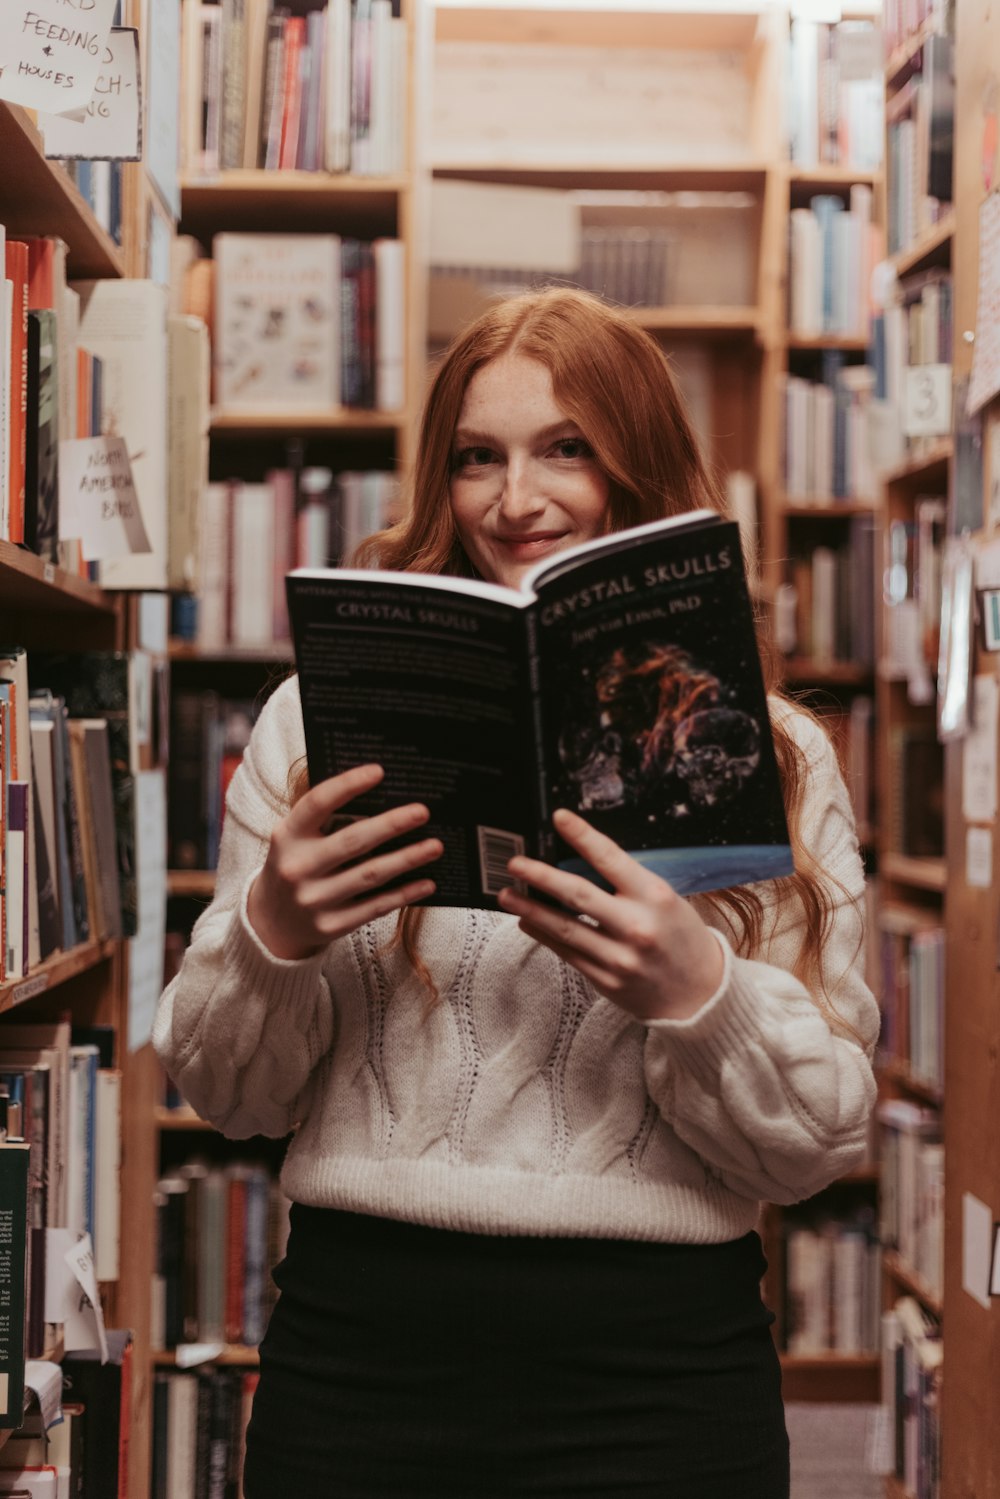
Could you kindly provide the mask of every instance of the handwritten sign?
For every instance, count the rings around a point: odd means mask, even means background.
[[[45,1320],[62,1324],[64,1345],[67,1351],[96,1348],[101,1351],[102,1362],[107,1361],[107,1347],[103,1314],[94,1268],[92,1242],[88,1233],[77,1237],[71,1228],[46,1229],[45,1245],[46,1253]]]
[[[142,160],[141,102],[138,31],[134,28],[113,28],[104,51],[92,96],[79,119],[40,111],[38,121],[44,137],[46,157],[62,159]]]
[[[972,372],[968,388],[967,411],[973,415],[1000,390],[1000,190],[985,199],[980,208],[979,235],[979,285]]]
[[[942,436],[950,432],[952,415],[952,368],[950,364],[928,364],[907,367],[905,373],[903,419],[903,431],[906,436]]]
[[[84,558],[88,561],[104,560],[152,551],[138,502],[126,443],[123,437],[102,436],[59,442],[59,467],[60,509],[65,503],[77,526]]]
[[[116,0],[70,0],[5,0],[0,7],[0,98],[34,109],[63,114],[85,109],[92,97],[111,29]]]

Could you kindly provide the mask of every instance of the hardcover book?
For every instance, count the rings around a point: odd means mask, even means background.
[[[430,869],[437,887],[430,904],[495,908],[510,856],[521,851],[597,879],[551,827],[553,808],[572,808],[684,894],[788,875],[793,867],[737,523],[706,510],[622,531],[567,550],[533,568],[517,591],[471,579],[357,570],[297,570],[287,582],[311,783],[358,765],[377,761],[386,771],[382,784],[344,810],[345,821],[418,799],[430,807],[431,820],[418,836],[440,835],[446,852]]]

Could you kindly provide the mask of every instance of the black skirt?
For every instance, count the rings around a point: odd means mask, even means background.
[[[244,1486],[246,1499],[520,1499],[524,1496],[600,1499],[788,1499],[788,1451],[777,1361],[759,1288],[765,1261],[756,1233],[722,1245],[694,1246],[564,1238],[496,1237],[443,1230],[294,1204],[287,1255],[274,1274],[280,1293],[261,1352],[260,1377],[248,1433]]]

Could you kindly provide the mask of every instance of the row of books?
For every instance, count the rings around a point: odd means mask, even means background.
[[[52,1022],[5,1022],[0,1028],[0,1177],[0,1199],[9,1216],[5,1232],[7,1252],[0,1267],[0,1296],[9,1313],[11,1333],[0,1346],[0,1426],[17,1426],[22,1411],[26,1358],[50,1357],[62,1336],[67,1298],[73,1299],[63,1256],[86,1234],[90,1236],[95,1276],[101,1282],[119,1278],[120,1073],[113,1065],[113,1036],[107,1027],[73,1028],[68,1020]]]
[[[382,237],[370,242],[328,234],[257,234],[225,233],[214,236],[210,269],[194,262],[182,273],[195,289],[195,300],[184,302],[194,312],[212,306],[213,400],[225,412],[327,411],[336,405],[394,413],[405,404],[405,247],[401,240]],[[207,270],[212,284],[207,293],[199,283]]]
[[[128,1330],[108,1329],[108,1359],[102,1364],[98,1349],[64,1353],[62,1360],[63,1393],[58,1419],[46,1427],[43,1413],[33,1405],[0,1450],[0,1493],[12,1499],[116,1499],[127,1499],[133,1350],[132,1335]]]
[[[886,740],[889,785],[886,794],[885,823],[889,848],[895,852],[917,859],[941,859],[944,854],[944,751],[933,723],[920,724],[893,724],[887,729]]]
[[[0,539],[22,544],[52,562],[61,562],[75,571],[82,571],[80,545],[59,506],[59,439],[91,436],[101,430],[103,379],[103,361],[87,348],[81,328],[81,305],[86,290],[66,285],[66,244],[53,237],[12,238],[0,224],[0,252],[4,270],[0,299]]]
[[[183,168],[195,177],[235,168],[387,175],[403,171],[406,162],[407,24],[400,16],[398,0],[329,0],[326,6],[301,11],[267,0],[225,0],[200,4],[191,0],[184,6],[181,102]]]
[[[943,1281],[944,1179],[945,1155],[941,1137],[941,1120],[939,1111],[907,1099],[885,1099],[877,1107],[876,1114],[880,1130],[879,1236],[884,1247],[895,1250],[910,1271],[920,1277],[934,1295],[941,1297]]]
[[[136,872],[134,866],[134,777],[137,769],[136,724],[141,656],[110,652],[91,652],[73,656],[27,652],[16,646],[0,653],[0,861],[4,876],[0,893],[0,976],[12,980],[26,977],[40,961],[85,941],[133,935],[136,929]]]
[[[292,568],[333,566],[349,561],[361,540],[386,526],[398,512],[398,479],[392,472],[379,470],[334,472],[328,469],[314,468],[272,470],[260,484],[234,480],[206,485],[200,499],[198,587],[196,595],[186,597],[173,611],[175,636],[193,641],[205,650],[233,647],[288,653],[289,631],[284,578]]]
[[[783,482],[786,495],[795,504],[821,503],[832,500],[871,501],[877,489],[869,440],[869,425],[874,376],[868,364],[847,364],[839,351],[823,351],[823,377],[818,381],[791,374],[782,377],[783,412],[782,435]]]
[[[158,1370],[154,1380],[153,1409],[151,1499],[243,1499],[242,1477],[246,1429],[259,1376],[257,1371],[209,1367],[200,1371]]]
[[[7,240],[0,228],[5,274],[0,289],[0,539],[19,543],[73,572],[96,576],[109,588],[158,588],[190,585],[191,573],[184,571],[190,542],[185,529],[191,498],[207,477],[208,351],[206,330],[189,316],[167,316],[167,289],[147,280],[110,279],[66,284],[66,244],[51,236]],[[121,437],[126,443],[137,501],[150,548],[97,563],[84,561],[77,493],[68,488],[66,465],[59,462],[61,441],[103,434]]]
[[[879,1045],[886,1056],[904,1063],[911,1077],[942,1092],[944,1085],[944,1035],[945,931],[939,926],[929,924],[926,915],[920,916],[904,908],[884,907],[879,916],[882,1024]]]
[[[908,401],[908,383],[921,380],[918,372],[928,366],[950,366],[952,361],[953,317],[953,288],[950,273],[935,269],[894,282],[873,314],[871,336],[871,360],[875,375],[874,396],[892,416],[888,446],[882,451],[880,467],[892,469],[951,430],[953,418],[950,377],[941,393],[924,382],[917,392],[917,401]],[[934,420],[919,431],[906,433],[904,418],[908,404],[919,408],[928,407]]]
[[[940,1326],[912,1297],[899,1298],[883,1318],[882,1369],[882,1400],[886,1413],[890,1451],[888,1469],[912,1499],[939,1499],[941,1488],[941,1386],[943,1362],[943,1345]]]
[[[788,86],[788,127],[790,160],[808,168],[822,163],[875,172],[881,165],[883,134],[883,38],[880,29],[868,21],[826,22],[795,14],[790,23]]]
[[[123,163],[119,161],[76,159],[68,159],[60,163],[95,218],[117,245],[121,246],[123,230]]]
[[[228,699],[212,689],[189,689],[176,684],[171,696],[170,742],[171,752],[168,774],[168,862],[172,869],[213,870],[217,868],[226,791],[249,740],[256,710],[252,701]]]
[[[793,207],[789,216],[790,251],[789,280],[790,286],[789,327],[793,337],[816,338],[826,335],[846,337],[867,337],[869,327],[872,270],[881,258],[882,235],[872,216],[872,188],[865,183],[852,185],[847,205],[837,194],[814,194],[808,207]]]
[[[789,579],[776,590],[775,611],[775,639],[779,649],[789,656],[806,657],[819,666],[841,662],[870,667],[874,661],[874,522],[871,516],[861,515],[850,518],[847,539],[836,544],[820,545],[792,554]]]
[[[952,200],[955,93],[953,42],[944,35],[930,35],[919,53],[920,65],[899,91],[890,97],[887,106],[887,173],[886,218],[889,255],[904,252],[935,224]]]
[[[783,1346],[792,1355],[812,1355],[833,1352],[852,1355],[878,1351],[881,1304],[881,1248],[877,1237],[874,1212],[866,1207],[847,1219],[826,1218],[809,1223],[790,1217],[784,1219]]]
[[[196,1158],[159,1179],[156,1190],[157,1267],[154,1279],[151,1340],[154,1347],[171,1348],[190,1342],[256,1346],[262,1338],[275,1293],[269,1269],[282,1258],[288,1231],[288,1204],[272,1172],[263,1164],[238,1160],[222,1167]]]
[[[947,503],[939,496],[921,496],[914,501],[912,519],[897,517],[888,521],[884,535],[883,599],[884,603],[881,673],[888,680],[905,681],[911,703],[930,705],[934,699],[941,629]]]

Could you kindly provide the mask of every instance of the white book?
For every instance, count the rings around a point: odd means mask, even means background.
[[[96,1080],[98,1047],[89,1044],[70,1047],[67,1157],[67,1226],[78,1240],[85,1233],[93,1235],[94,1229],[96,1125]]]
[[[350,170],[351,127],[351,0],[328,0],[323,83],[324,107],[324,167],[329,172],[343,172]]]
[[[819,159],[819,112],[818,89],[819,70],[818,49],[818,23],[796,15],[792,22],[789,54],[790,92],[790,153],[792,161],[801,165],[815,166]]]
[[[376,409],[388,412],[402,410],[405,404],[406,291],[406,247],[400,239],[379,238],[373,242],[376,290]]]
[[[202,648],[217,649],[229,643],[227,612],[227,591],[229,576],[229,514],[230,504],[229,485],[222,483],[210,483],[203,488],[201,496],[199,527],[197,639]]]
[[[168,587],[189,591],[196,586],[200,497],[208,480],[210,386],[210,351],[208,329],[200,319],[176,314],[168,317],[168,433],[169,451],[168,474]]]
[[[185,0],[182,9],[182,49],[180,103],[180,172],[193,177],[202,171],[203,134],[202,85],[204,43],[203,38],[204,23],[202,13],[204,6],[196,0]]]
[[[408,64],[408,29],[406,20],[400,17],[393,17],[390,23],[391,112],[389,134],[389,158],[386,170],[391,173],[404,173],[407,168],[407,144],[409,139],[408,110],[409,69]]]
[[[193,1374],[171,1374],[168,1392],[167,1476],[166,1493],[173,1499],[195,1499],[196,1483],[198,1379]]]
[[[214,367],[216,402],[223,411],[326,410],[340,402],[340,237],[327,234],[223,234],[217,235],[213,242],[216,276]]]
[[[832,548],[816,547],[812,554],[812,614],[811,619],[812,655],[815,663],[829,663],[834,659],[836,635],[836,555]]]
[[[167,502],[167,288],[148,280],[126,279],[75,283],[80,295],[80,343],[103,361],[103,430],[126,439],[138,504],[152,550],[102,562],[100,572],[102,585],[110,589],[161,589],[167,586],[168,519]]]
[[[846,1354],[857,1354],[863,1350],[862,1321],[864,1305],[864,1284],[866,1241],[862,1233],[842,1228],[832,1242],[832,1257],[833,1350]]]
[[[814,414],[813,486],[811,492],[817,499],[828,499],[832,497],[833,485],[835,414],[836,405],[834,392],[826,385],[816,385],[813,392]]]
[[[391,0],[371,0],[371,30],[370,125],[369,130],[370,170],[373,175],[385,175],[389,169],[393,78],[391,40],[392,8]]]
[[[272,638],[273,610],[274,501],[271,485],[244,483],[236,486],[233,497],[233,546],[232,569],[233,604],[233,644],[242,647],[268,646]]]
[[[822,302],[822,239],[820,225],[814,214],[809,209],[793,209],[790,214],[791,248],[791,297],[790,320],[792,333],[798,337],[809,338],[820,336],[823,329]]]
[[[94,1237],[94,1264],[96,1277],[99,1282],[118,1280],[120,1271],[121,1079],[121,1073],[116,1069],[99,1069],[96,1076],[95,1126]]]

